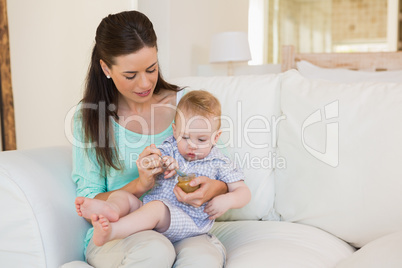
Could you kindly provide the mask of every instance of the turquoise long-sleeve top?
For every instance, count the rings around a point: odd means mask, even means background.
[[[79,105],[76,113],[74,117],[73,132],[75,143],[73,146],[73,163],[72,178],[77,186],[76,190],[77,196],[83,196],[89,198],[94,198],[97,194],[114,190],[121,188],[131,181],[139,177],[138,169],[136,163],[139,155],[145,148],[151,144],[159,145],[168,137],[173,135],[172,124],[162,132],[155,135],[145,135],[136,133],[128,130],[113,120],[113,131],[118,149],[119,153],[119,159],[123,165],[124,169],[120,170],[110,169],[107,176],[101,173],[100,167],[96,160],[95,149],[85,149],[83,145],[84,135],[82,125],[82,117],[79,110],[83,105]],[[90,228],[86,235],[84,243],[84,256],[88,244],[93,235],[93,228]],[[177,104],[186,91],[182,90],[177,93]]]
[[[170,125],[167,129],[160,133],[155,135],[142,135],[132,132],[115,122],[113,122],[114,133],[116,138],[120,155],[120,160],[123,164],[124,169],[120,170],[110,169],[109,173],[105,177],[100,171],[100,167],[96,160],[95,150],[88,150],[77,146],[73,146],[73,165],[72,178],[77,186],[76,191],[78,196],[82,196],[90,198],[94,198],[97,194],[118,189],[124,186],[139,176],[138,169],[136,165],[136,161],[139,155],[146,147],[153,143],[157,146],[162,143],[165,139],[173,134],[172,126]],[[87,233],[84,244],[84,252],[86,252],[86,248],[93,235],[93,227]],[[81,128],[75,126],[74,131],[74,137],[83,137]],[[77,126],[82,121],[77,119]]]

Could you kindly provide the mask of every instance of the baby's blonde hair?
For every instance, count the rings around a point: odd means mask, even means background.
[[[183,96],[178,104],[175,118],[176,122],[179,116],[179,113],[190,113],[191,115],[208,117],[213,116],[213,120],[217,120],[218,124],[218,130],[221,125],[221,105],[218,99],[210,93],[204,90],[195,90],[191,91]]]

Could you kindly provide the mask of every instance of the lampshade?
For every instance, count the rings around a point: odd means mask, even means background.
[[[251,60],[250,47],[249,49],[248,37],[246,32],[221,32],[223,33],[218,33],[212,36],[210,51],[210,63],[223,62],[229,62],[246,61]]]

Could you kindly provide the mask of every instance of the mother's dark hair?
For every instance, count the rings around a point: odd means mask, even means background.
[[[95,43],[87,76],[85,90],[82,103],[87,104],[95,104],[96,109],[82,109],[82,120],[85,142],[94,144],[97,161],[104,172],[107,172],[108,168],[121,169],[122,167],[118,160],[118,153],[109,119],[118,119],[116,109],[111,109],[111,107],[118,107],[118,92],[112,79],[108,79],[103,72],[100,63],[101,58],[110,69],[115,63],[115,57],[130,54],[136,52],[145,47],[153,47],[157,48],[157,38],[151,21],[143,14],[137,11],[126,11],[105,17],[99,25],[96,32]],[[158,94],[161,89],[179,91],[178,87],[166,82],[163,78],[159,70],[157,83],[153,94]]]

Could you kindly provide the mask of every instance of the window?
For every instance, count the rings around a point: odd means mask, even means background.
[[[400,0],[318,0],[250,0],[249,19],[249,36],[253,59],[252,64],[279,63],[282,45],[294,45],[297,52],[308,53],[333,52],[347,52],[396,51],[398,43],[398,29],[399,25],[398,14]]]

